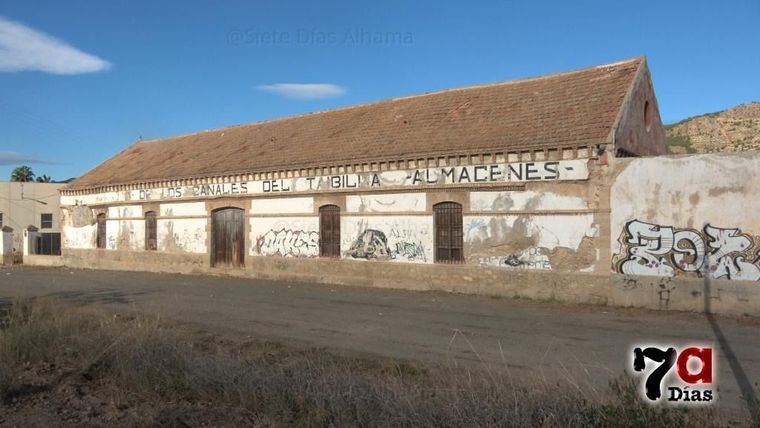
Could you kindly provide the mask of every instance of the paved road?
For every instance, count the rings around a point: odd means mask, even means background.
[[[0,269],[0,298],[44,296],[156,313],[178,321],[196,323],[209,330],[235,332],[258,337],[411,360],[481,364],[485,363],[517,375],[553,379],[558,377],[572,380],[584,389],[602,390],[609,380],[622,374],[630,363],[629,356],[634,344],[646,343],[689,344],[696,342],[713,344],[716,349],[720,404],[734,410],[742,409],[741,391],[760,381],[760,322],[726,318],[708,319],[705,315],[566,305],[474,296],[304,284],[219,277],[60,269]]]

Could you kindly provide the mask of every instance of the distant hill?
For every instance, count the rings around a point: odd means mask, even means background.
[[[666,125],[667,139],[670,153],[678,154],[687,153],[731,152],[751,150],[760,150],[760,102],[747,103],[723,111],[692,117],[671,125]]]

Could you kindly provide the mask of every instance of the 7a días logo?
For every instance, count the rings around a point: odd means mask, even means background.
[[[664,347],[650,346],[646,347],[636,347],[633,351],[633,371],[646,375],[643,391],[645,398],[653,402],[659,401],[663,396],[663,386],[668,390],[665,398],[668,402],[689,403],[697,404],[713,401],[716,397],[713,390],[713,355],[711,347],[704,347],[690,346],[677,351],[675,347]],[[671,369],[676,366],[675,374]]]

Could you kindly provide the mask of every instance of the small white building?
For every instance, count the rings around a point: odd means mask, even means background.
[[[5,229],[11,243],[5,243],[4,255],[8,254],[6,250],[19,255],[23,253],[24,231],[30,227],[36,228],[38,233],[37,238],[34,243],[35,248],[39,240],[39,251],[46,253],[55,253],[60,254],[60,233],[61,229],[60,216],[60,198],[59,189],[66,185],[59,183],[17,182],[0,182],[0,229]]]

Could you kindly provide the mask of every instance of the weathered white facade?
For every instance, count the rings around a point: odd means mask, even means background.
[[[526,189],[536,183],[558,183],[586,187],[590,179],[589,166],[596,161],[587,159],[532,161],[389,170],[375,173],[351,173],[328,176],[258,179],[234,182],[203,183],[187,186],[136,189],[61,196],[64,213],[64,248],[96,250],[97,228],[93,223],[99,213],[105,214],[105,251],[145,251],[145,213],[157,210],[157,252],[209,255],[209,219],[215,206],[208,201],[234,201],[233,206],[246,206],[247,232],[246,255],[251,257],[266,256],[308,258],[319,257],[320,226],[318,209],[324,202],[342,207],[340,218],[340,258],[351,260],[431,264],[435,262],[433,204],[453,197],[462,202],[464,243],[466,248],[466,263],[524,269],[552,269],[548,256],[557,253],[570,254],[579,252],[584,241],[599,236],[594,218],[595,204],[582,196]],[[593,270],[598,257],[594,250],[587,249],[582,268]],[[308,188],[302,183],[320,183]]]
[[[612,231],[613,267],[616,273],[670,277],[687,276],[760,281],[760,196],[754,184],[760,182],[760,152],[746,152],[739,154],[714,154],[638,159],[623,161],[612,188]]]

